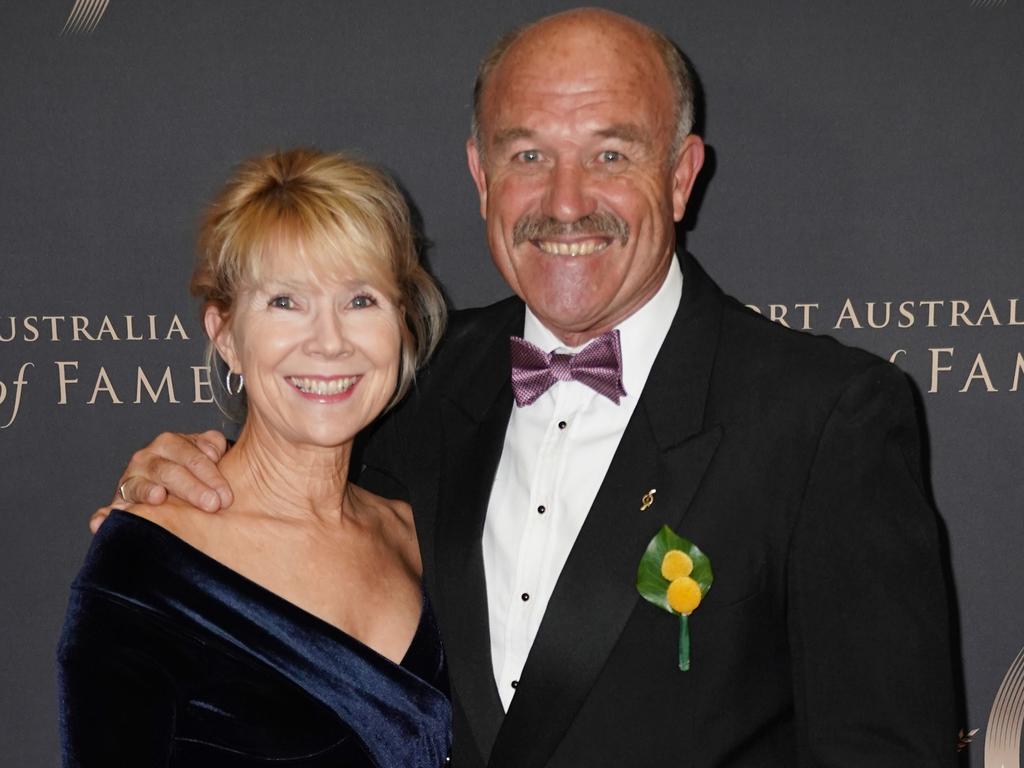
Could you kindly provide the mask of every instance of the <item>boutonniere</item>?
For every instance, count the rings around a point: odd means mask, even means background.
[[[687,671],[690,665],[690,647],[688,627],[688,617],[698,606],[712,585],[713,577],[709,558],[693,543],[679,536],[666,525],[657,534],[650,542],[640,562],[637,574],[637,589],[642,597],[657,606],[680,617],[680,628],[678,661],[680,670]]]

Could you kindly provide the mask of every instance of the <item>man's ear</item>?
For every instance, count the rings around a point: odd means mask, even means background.
[[[482,218],[486,220],[487,202],[487,185],[485,172],[483,168],[482,161],[475,139],[471,137],[467,141],[466,145],[467,159],[469,169],[477,189],[480,202],[480,214]]]
[[[672,192],[673,208],[673,219],[678,222],[682,219],[696,179],[703,165],[705,154],[704,144],[700,137],[694,134],[689,134],[684,140],[678,152],[673,170],[673,188]]]
[[[236,353],[234,338],[231,332],[226,316],[216,307],[209,304],[204,311],[203,322],[205,330],[209,338],[213,341],[218,353],[233,372],[241,373],[239,358]]]

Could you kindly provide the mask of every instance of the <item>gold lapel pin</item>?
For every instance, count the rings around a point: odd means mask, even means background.
[[[646,511],[654,502],[654,497],[657,491],[656,489],[652,488],[642,496],[641,501],[640,511]]]

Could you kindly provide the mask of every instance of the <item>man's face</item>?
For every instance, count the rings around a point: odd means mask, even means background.
[[[493,260],[506,281],[548,328],[568,344],[577,345],[613,327],[646,303],[658,289],[668,269],[674,246],[674,222],[680,219],[704,155],[700,139],[691,135],[673,158],[669,156],[675,125],[672,92],[664,65],[648,41],[629,30],[575,21],[530,31],[507,53],[493,73],[483,93],[480,148],[471,140],[467,146],[470,168],[478,188]]]

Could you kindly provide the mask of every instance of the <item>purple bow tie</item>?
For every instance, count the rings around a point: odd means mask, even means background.
[[[533,403],[557,381],[575,380],[588,386],[618,405],[620,397],[626,395],[622,382],[622,360],[619,331],[613,330],[596,338],[575,354],[547,353],[521,337],[510,337],[512,370],[511,377],[513,391],[517,405],[521,407]]]

